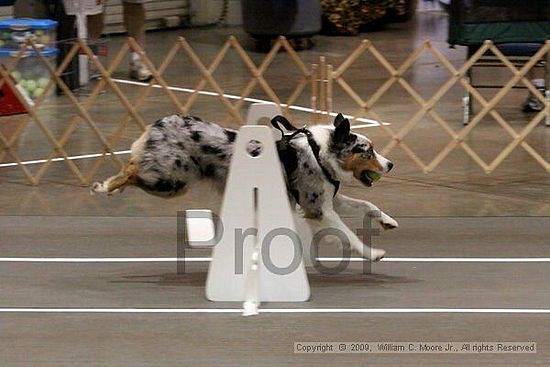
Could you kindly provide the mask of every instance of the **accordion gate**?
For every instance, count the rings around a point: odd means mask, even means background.
[[[240,125],[244,124],[242,113],[246,100],[258,85],[272,102],[281,106],[285,114],[289,114],[289,107],[309,88],[311,104],[312,121],[317,122],[324,119],[332,112],[334,88],[339,87],[354,101],[361,110],[382,121],[372,108],[389,90],[391,86],[398,82],[420,107],[397,131],[384,123],[377,124],[391,139],[381,151],[386,154],[396,147],[400,147],[423,172],[427,173],[438,167],[447,155],[459,146],[488,174],[500,165],[515,148],[521,147],[542,166],[545,171],[550,172],[550,163],[526,141],[526,137],[542,120],[550,118],[550,101],[526,77],[527,72],[546,57],[546,63],[550,58],[550,40],[530,60],[519,69],[490,42],[486,41],[480,49],[458,69],[436,48],[427,40],[410,54],[397,69],[384,57],[370,41],[365,40],[336,68],[326,62],[326,57],[320,57],[318,64],[306,64],[290,45],[284,37],[279,38],[260,64],[256,65],[235,37],[230,36],[209,64],[205,65],[185,38],[178,38],[159,65],[155,67],[137,43],[131,37],[124,43],[107,66],[102,65],[84,41],[77,40],[58,67],[54,68],[35,45],[30,42],[23,46],[11,64],[4,68],[0,67],[0,88],[5,82],[13,91],[29,113],[23,119],[34,122],[43,134],[45,142],[51,146],[51,151],[33,176],[20,157],[16,145],[17,139],[25,125],[21,124],[9,139],[0,130],[0,163],[11,157],[32,185],[38,185],[54,159],[60,157],[82,185],[88,185],[107,158],[112,158],[117,165],[122,166],[123,162],[114,151],[113,146],[122,136],[126,128],[132,121],[143,131],[147,125],[138,111],[154,88],[160,88],[179,113],[188,114],[199,94],[208,86],[213,90],[228,113],[228,118]],[[22,57],[27,46],[37,53],[38,58],[47,68],[52,78],[32,106],[16,89],[14,80],[10,76]],[[466,76],[467,71],[488,51],[493,53],[514,75],[490,100],[485,99],[469,82]],[[495,107],[517,83],[521,83],[545,105],[518,133],[503,116],[496,111]],[[494,118],[513,139],[491,162],[486,162],[464,141],[483,118],[488,114]],[[458,82],[482,107],[467,125],[457,132],[433,107]],[[429,52],[452,74],[427,101],[403,76],[424,52]],[[403,140],[427,114],[451,137],[449,143],[429,162],[422,161],[410,146],[406,144]],[[391,76],[368,98],[364,100],[344,79],[343,74],[365,53],[371,54]],[[122,91],[111,76],[129,51],[136,51],[144,63],[152,71],[153,81],[142,87],[136,100],[132,102]],[[80,52],[87,54],[101,74],[102,78],[83,101],[79,101],[60,77],[66,69],[72,58]],[[76,128],[82,122],[89,126],[94,136],[101,144],[103,151],[86,173],[80,170],[69,157],[65,148]],[[40,117],[38,112],[48,91],[58,85],[77,112],[68,122],[58,139]],[[214,77],[214,73],[232,47],[250,74],[250,79],[235,102],[231,102]],[[185,103],[177,97],[162,75],[180,51],[184,52],[198,71],[200,78]],[[285,51],[289,59],[298,69],[300,74],[295,87],[287,101],[282,101],[264,76],[266,72],[281,49]],[[90,113],[99,95],[107,86],[112,90],[125,113],[125,117],[117,123],[115,131],[108,136],[99,128]]]

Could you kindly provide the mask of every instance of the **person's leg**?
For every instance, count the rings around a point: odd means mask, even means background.
[[[14,17],[19,18],[48,18],[48,7],[44,1],[36,0],[17,0],[14,5],[13,9],[13,13]]]
[[[104,16],[105,12],[104,11],[101,13],[87,16],[88,43],[95,55],[97,53],[97,49],[96,45],[97,41],[101,36],[103,31],[104,25]],[[94,63],[90,59],[89,66],[89,76],[90,80],[100,79],[101,75],[98,69]],[[97,55],[93,57],[97,59]]]
[[[144,1],[135,1],[123,0],[123,12],[124,24],[129,36],[134,38],[143,49],[145,46],[145,10]]]
[[[99,39],[103,31],[104,23],[104,12],[101,13],[87,16],[88,39],[90,44],[92,44]]]
[[[524,112],[537,112],[541,111],[544,107],[544,102],[538,99],[536,96],[529,92],[527,98],[522,106]],[[540,78],[536,79],[530,79],[533,84],[541,93],[544,97],[545,91],[545,79]]]
[[[139,45],[143,48],[145,47],[145,8],[144,4],[147,0],[123,0],[124,24],[129,36],[134,38]],[[131,55],[130,66],[130,77],[140,81],[149,81],[152,77],[151,73],[136,53],[132,51]]]

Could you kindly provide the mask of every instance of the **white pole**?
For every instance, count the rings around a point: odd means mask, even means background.
[[[78,11],[76,15],[77,27],[77,32],[78,38],[82,39],[85,42],[87,42],[88,35],[87,30],[87,17],[84,12],[82,8],[82,3],[78,1]],[[89,81],[88,68],[88,56],[85,54],[79,54],[78,58],[79,62],[79,82],[80,86],[87,85]]]

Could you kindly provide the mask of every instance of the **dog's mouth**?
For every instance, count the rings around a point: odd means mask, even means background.
[[[365,186],[370,187],[374,184],[373,183],[381,178],[381,174],[377,172],[369,170],[365,170],[361,172],[360,176],[360,180]]]

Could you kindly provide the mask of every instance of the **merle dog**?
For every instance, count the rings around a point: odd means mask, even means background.
[[[337,192],[340,180],[356,178],[367,187],[393,168],[393,164],[374,150],[372,142],[365,136],[351,132],[349,120],[338,114],[333,125],[318,125],[310,127],[302,134],[285,135],[278,143],[279,154],[283,167],[290,199],[298,208],[314,233],[324,228],[335,228],[340,230],[348,237],[350,246],[362,256],[372,260],[380,260],[386,253],[381,249],[372,249],[362,243],[355,233],[344,224],[339,215],[373,215],[384,229],[397,228],[397,222],[370,202],[351,198]],[[136,186],[151,194],[167,198],[183,195],[193,183],[210,178],[223,191],[232,155],[233,146],[237,132],[191,116],[173,115],[162,118],[147,128],[143,135],[132,144],[130,160],[120,173],[102,182],[93,183],[92,192],[109,194],[120,191],[127,186]],[[283,121],[292,126],[284,117],[278,116],[273,120]]]

